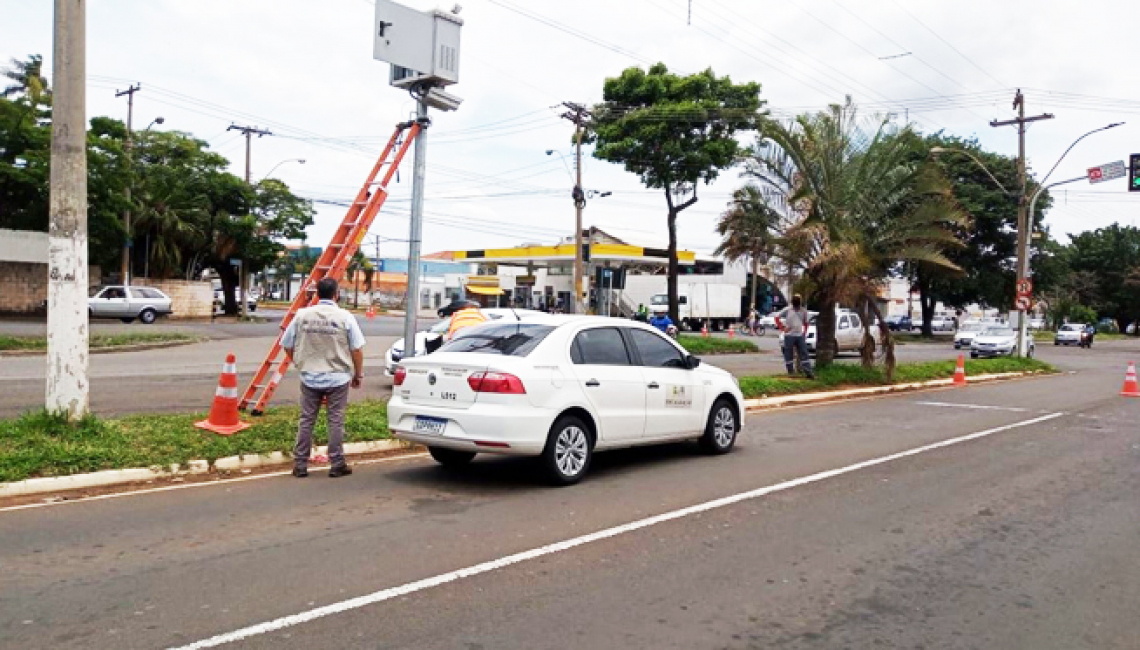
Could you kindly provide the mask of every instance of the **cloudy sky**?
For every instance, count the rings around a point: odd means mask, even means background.
[[[1140,152],[1140,87],[1131,57],[1140,1],[1118,0],[1081,4],[1057,0],[691,0],[671,0],[461,0],[463,27],[460,82],[449,90],[465,100],[458,112],[434,115],[428,154],[425,251],[552,243],[573,230],[569,167],[551,148],[570,156],[572,125],[559,117],[561,101],[598,102],[604,79],[629,66],[664,61],[673,71],[692,72],[709,67],[738,81],[759,81],[772,114],[782,117],[853,97],[865,113],[890,113],[923,129],[977,138],[990,150],[1013,155],[1017,145],[1013,128],[990,128],[991,119],[1009,119],[1014,89],[1025,89],[1029,113],[1053,112],[1057,118],[1031,127],[1028,148],[1032,169],[1040,179],[1077,136],[1113,121],[1129,124],[1085,139],[1055,171],[1053,181],[1080,176],[1086,168]],[[272,172],[300,194],[318,200],[319,216],[309,231],[309,242],[322,246],[344,214],[338,203],[352,198],[395,124],[413,114],[414,104],[405,92],[387,86],[388,65],[372,59],[373,0],[101,0],[88,6],[88,113],[126,118],[126,100],[114,94],[136,81],[135,128],[163,115],[166,128],[191,132],[231,159],[235,174],[244,171],[244,141],[228,125],[254,125],[274,132],[253,142],[253,176],[260,179],[282,161],[303,157],[307,164],[285,163]],[[585,188],[614,194],[590,201],[585,220],[638,244],[664,243],[664,198],[615,165],[586,159]],[[1128,195],[1122,180],[1093,187],[1082,181],[1059,193],[1047,221],[1056,234],[1138,221],[1140,194]],[[0,58],[41,53],[50,65],[52,45],[52,1],[0,0]],[[716,247],[715,219],[741,178],[730,169],[681,217],[681,247],[705,253]],[[406,255],[411,160],[371,233],[382,237],[381,254]],[[416,9],[451,8],[428,0],[405,0]]]

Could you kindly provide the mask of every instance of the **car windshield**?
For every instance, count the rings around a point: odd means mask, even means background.
[[[456,338],[442,347],[440,352],[461,352],[522,357],[529,355],[555,328],[551,326],[517,322],[515,323],[499,323],[472,328],[471,332]]]
[[[983,332],[983,336],[990,337],[1004,337],[1013,336],[1013,331],[1008,328],[994,328],[992,327],[987,329]]]
[[[984,325],[980,323],[964,323],[959,329],[959,331],[966,332],[979,332],[985,329]]]
[[[88,297],[94,297],[98,295],[104,288],[103,286],[95,286],[89,288],[88,293]]]
[[[668,295],[656,295],[651,297],[650,305],[668,305]]]
[[[1080,331],[1084,329],[1084,325],[1074,324],[1069,324],[1062,326],[1061,331]]]

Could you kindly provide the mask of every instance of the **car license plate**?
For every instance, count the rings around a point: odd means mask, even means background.
[[[413,433],[422,433],[436,435],[442,435],[447,425],[447,420],[443,419],[421,416],[416,416],[413,426]]]

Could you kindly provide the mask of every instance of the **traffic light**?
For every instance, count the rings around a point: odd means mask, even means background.
[[[1140,154],[1133,154],[1130,156],[1129,175],[1129,181],[1128,190],[1134,192],[1140,192]]]

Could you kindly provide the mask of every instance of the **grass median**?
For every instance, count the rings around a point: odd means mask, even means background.
[[[296,432],[298,408],[292,405],[269,409],[263,416],[247,419],[253,426],[232,436],[222,436],[193,427],[193,422],[204,419],[205,414],[174,414],[134,415],[111,419],[103,419],[90,416],[77,423],[68,423],[65,418],[44,412],[26,414],[16,419],[0,420],[0,483],[36,477],[69,475],[112,469],[163,467],[192,460],[215,460],[226,456],[267,454],[276,451],[291,452]],[[349,404],[346,416],[346,443],[389,439],[386,401],[363,401]],[[327,427],[322,415],[314,433],[315,445],[327,444]]]
[[[143,344],[189,342],[196,341],[200,338],[188,334],[172,332],[140,332],[138,333],[103,334],[90,335],[89,348],[96,349],[123,347]],[[46,337],[37,337],[0,335],[0,351],[45,351],[47,347]]]
[[[953,377],[956,366],[956,360],[898,364],[893,381],[888,381],[880,367],[868,369],[856,364],[835,364],[817,371],[815,380],[784,375],[756,376],[740,378],[740,385],[745,397],[749,399],[853,388],[916,382]],[[965,366],[967,375],[1019,372],[1031,372],[1048,373],[1054,372],[1056,368],[1037,359],[1016,358],[966,359]]]
[[[757,346],[749,340],[731,339],[712,337],[705,338],[700,336],[680,335],[677,342],[691,354],[697,356],[707,355],[753,353],[758,352]]]

